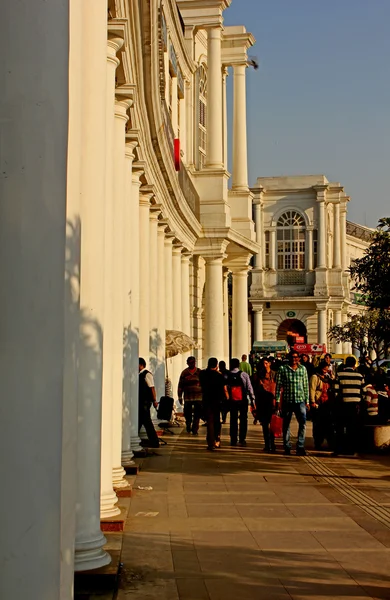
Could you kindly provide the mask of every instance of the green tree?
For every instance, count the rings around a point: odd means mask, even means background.
[[[390,337],[390,312],[377,309],[369,309],[357,315],[348,314],[348,321],[342,326],[333,326],[329,331],[329,337],[338,343],[349,342],[358,349],[361,355],[368,355],[374,350],[378,359],[387,357]]]
[[[383,310],[390,310],[390,217],[379,219],[379,224],[372,236],[372,241],[365,252],[363,257],[355,260],[350,268],[351,277],[354,281],[354,286],[357,291],[361,293],[367,306]]]

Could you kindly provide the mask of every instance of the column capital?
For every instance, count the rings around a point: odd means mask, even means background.
[[[316,310],[321,311],[323,311],[327,310],[328,306],[328,303],[326,302],[319,302],[321,303],[316,303]]]
[[[252,311],[252,312],[261,313],[263,313],[264,309],[264,305],[262,305],[254,304],[252,300],[251,299]]]
[[[223,258],[227,258],[226,251],[229,241],[225,239],[219,238],[199,238],[197,242],[196,246],[194,250],[194,255],[201,255],[205,260],[207,256],[209,258],[222,256]]]
[[[135,142],[127,142],[125,145],[125,154],[126,158],[128,158],[132,160],[134,160],[135,156],[135,152],[134,151],[137,145],[137,143]]]
[[[153,194],[143,192],[141,187],[139,200],[140,206],[145,206],[150,207],[151,198],[153,197]]]
[[[319,185],[313,186],[313,190],[315,190],[317,194],[317,202],[322,202],[326,201],[326,196],[329,185],[325,184],[323,184]]]

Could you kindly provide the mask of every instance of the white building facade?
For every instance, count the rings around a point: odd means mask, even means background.
[[[138,449],[138,356],[143,356],[154,373],[158,397],[165,392],[165,330],[176,329],[193,336],[200,365],[211,356],[227,360],[230,354],[238,356],[249,350],[248,309],[248,274],[251,257],[259,251],[252,216],[252,194],[247,185],[246,86],[247,50],[255,41],[243,26],[223,27],[223,13],[232,0],[153,0],[144,3],[127,0],[53,0],[49,3],[28,0],[7,5],[0,23],[2,91],[1,108],[1,272],[2,289],[0,319],[2,355],[0,385],[2,424],[2,484],[13,493],[12,503],[2,494],[0,597],[16,599],[49,600],[72,598],[73,572],[105,566],[109,561],[99,520],[118,514],[116,490],[127,486],[124,469]],[[233,174],[227,172],[227,128],[226,77],[231,73],[234,79]],[[167,364],[175,386],[184,361],[179,356]],[[232,335],[229,343],[228,273],[232,278]]]
[[[338,344],[328,339],[328,330],[333,325],[341,325],[346,322],[348,313],[355,313],[360,309],[352,292],[348,269],[352,260],[362,256],[369,243],[371,229],[347,222],[347,207],[350,199],[340,184],[329,182],[323,174],[310,176],[260,177],[252,191],[254,196],[253,205],[257,241],[261,250],[255,255],[251,281],[250,298],[253,325],[252,332],[253,340],[275,340],[291,342],[297,336],[304,338],[305,343],[325,344],[330,351],[337,353],[350,353],[350,344]]]

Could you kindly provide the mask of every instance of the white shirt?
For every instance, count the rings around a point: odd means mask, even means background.
[[[148,372],[145,377],[145,381],[148,386],[148,387],[152,388],[155,387],[154,380],[152,373]],[[146,367],[139,372],[139,374],[143,373],[146,369]]]

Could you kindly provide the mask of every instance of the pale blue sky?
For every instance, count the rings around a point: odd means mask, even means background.
[[[244,24],[258,41],[250,53],[259,59],[260,67],[257,71],[248,68],[247,88],[248,106],[248,140],[250,185],[254,184],[258,176],[271,176],[291,174],[324,174],[332,181],[339,181],[351,197],[348,216],[349,220],[375,227],[380,216],[390,215],[390,197],[388,184],[390,169],[390,0],[233,0],[231,7],[224,12],[226,25]],[[231,102],[231,80],[229,86],[229,105]]]

